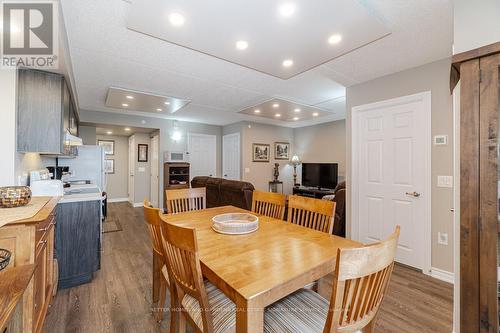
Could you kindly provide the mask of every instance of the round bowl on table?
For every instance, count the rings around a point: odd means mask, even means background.
[[[28,186],[10,186],[6,187],[0,187],[0,208],[12,208],[24,206],[30,202],[32,193]]]
[[[223,234],[233,235],[237,235],[248,234],[254,232],[258,229],[259,225],[259,221],[258,217],[252,214],[246,213],[228,213],[224,214],[217,215],[212,218],[212,229],[216,232]]]

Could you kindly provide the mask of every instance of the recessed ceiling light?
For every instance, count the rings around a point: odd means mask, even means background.
[[[275,114],[275,117],[281,117],[281,114]]]
[[[130,105],[126,103],[123,103],[122,105],[123,107],[127,107]]]
[[[239,50],[244,50],[248,48],[248,42],[244,40],[240,40],[236,42],[236,48]]]
[[[163,110],[161,108],[157,108],[156,111],[161,112]]]
[[[328,42],[330,44],[335,44],[339,43],[342,39],[342,36],[339,34],[334,34],[329,37]]]
[[[272,106],[274,107],[272,108],[278,108],[279,106],[279,104],[278,103],[274,103]]]
[[[254,112],[254,113],[258,113],[257,114],[261,112],[259,109],[255,109]]]
[[[130,131],[131,129],[127,127],[123,129],[126,131]]]
[[[112,133],[114,132],[110,131],[105,132],[109,135],[114,134]]]
[[[295,110],[294,108],[294,112],[298,113],[302,111],[301,110],[300,108],[296,108]]]
[[[285,67],[291,67],[293,64],[293,60],[289,59],[287,59],[283,61],[282,65]]]
[[[174,26],[180,26],[184,25],[185,21],[185,20],[184,16],[178,13],[171,13],[168,17],[170,23]]]
[[[316,116],[320,115],[316,112],[315,111],[312,115],[316,117]]]
[[[293,120],[296,121],[300,119],[298,117],[294,117]]]
[[[281,16],[285,17],[289,17],[293,15],[295,13],[296,7],[294,3],[283,3],[278,7],[278,11]]]
[[[166,105],[170,105],[170,102],[169,101],[165,101],[164,104]]]
[[[127,95],[126,98],[130,100],[133,100],[134,98],[135,97],[131,95]]]

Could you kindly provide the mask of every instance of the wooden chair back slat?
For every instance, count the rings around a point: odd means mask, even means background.
[[[288,202],[288,208],[287,221],[296,224],[316,230],[332,234],[335,211],[335,202],[293,195],[290,195]]]
[[[167,259],[167,267],[172,280],[175,282],[178,298],[181,301],[186,293],[199,301],[203,325],[203,332],[213,333],[213,321],[204,284],[199,257],[196,236],[196,230],[193,228],[185,228],[162,221],[162,237]]]
[[[147,224],[151,241],[152,242],[153,250],[163,257],[162,243],[161,238],[161,227],[159,214],[160,210],[157,208],[152,207],[151,203],[145,198],[143,202],[144,214],[144,218]]]
[[[352,332],[364,329],[368,324],[373,329],[373,321],[377,313],[386,291],[392,273],[400,230],[398,225],[395,231],[387,240],[360,248],[342,249],[338,250],[330,307],[323,333],[343,332],[347,331]]]
[[[189,211],[205,209],[206,207],[206,188],[191,188],[189,189],[184,189],[166,190],[165,193],[166,200],[167,212],[173,214]]]
[[[286,200],[286,196],[282,194],[255,190],[253,191],[252,206],[252,211],[259,214],[267,216],[272,218],[279,219],[283,220],[285,211]]]

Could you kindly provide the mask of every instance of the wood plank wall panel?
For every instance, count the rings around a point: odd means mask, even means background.
[[[479,214],[479,93],[479,60],[475,59],[461,64],[461,92],[460,103],[461,121],[460,140],[461,144],[460,151],[461,156],[460,175],[460,253],[461,257],[460,264],[460,283],[461,289],[460,296],[461,332],[479,332],[479,326],[479,282],[478,260],[479,252],[478,218]]]
[[[498,192],[497,188],[498,176],[498,122],[499,112],[498,108],[499,90],[498,75],[500,60],[500,54],[480,59],[481,80],[480,85],[480,131],[479,135],[480,151],[480,199],[480,210],[479,239],[480,248],[479,265],[479,283],[480,289],[479,298],[480,332],[498,332],[497,293],[497,246]]]

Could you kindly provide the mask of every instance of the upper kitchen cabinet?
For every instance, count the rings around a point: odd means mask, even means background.
[[[44,154],[67,154],[68,150],[64,144],[66,131],[76,136],[78,132],[78,120],[71,95],[63,76],[57,74],[29,69],[18,69],[18,109],[17,132],[17,152],[36,152]]]

